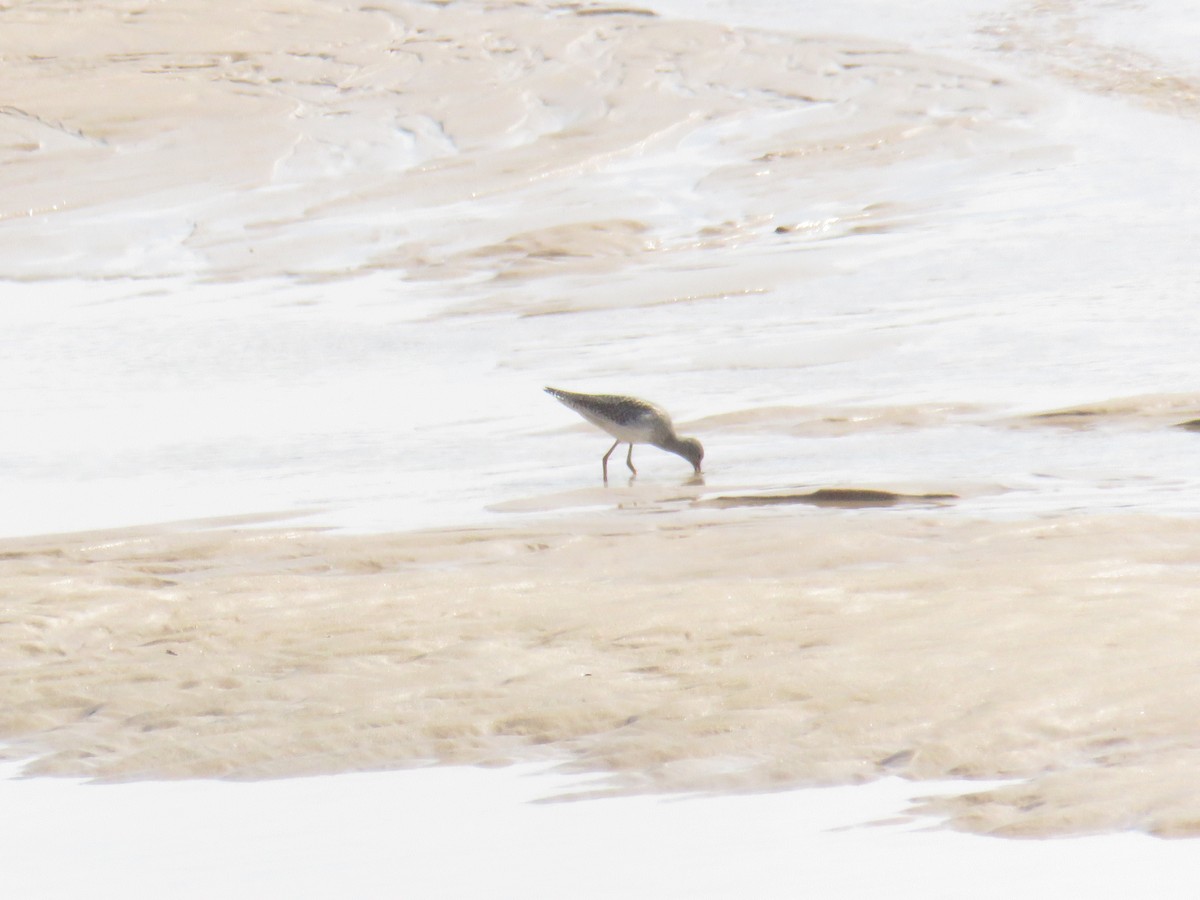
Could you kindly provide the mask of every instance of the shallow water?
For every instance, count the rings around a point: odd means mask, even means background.
[[[181,899],[281,895],[307,900],[347,894],[365,900],[394,897],[398,890],[425,895],[486,896],[509,900],[534,894],[595,900],[628,895],[674,900],[707,900],[745,893],[768,900],[794,897],[797,882],[820,894],[909,898],[954,896],[966,886],[981,900],[1078,892],[1096,900],[1119,900],[1138,888],[1165,900],[1189,897],[1193,850],[1187,842],[1155,841],[1140,834],[1115,834],[1070,840],[997,842],[973,835],[926,829],[895,812],[916,793],[953,792],[961,785],[882,779],[872,784],[811,790],[684,798],[634,797],[595,803],[536,803],[550,792],[575,789],[581,780],[536,764],[498,769],[441,766],[405,771],[243,783],[200,781],[109,786],[81,785],[66,779],[1,779],[7,814],[0,822],[0,836],[9,852],[5,884],[24,897],[86,896],[107,900],[155,892]],[[129,847],[139,848],[136,861],[128,860]]]
[[[466,762],[518,757],[541,745],[617,775],[616,788],[737,787],[873,778],[890,758],[910,777],[1038,775],[1038,795],[955,813],[965,827],[1019,833],[1133,827],[1189,832],[1190,800],[1103,789],[1139,767],[1169,784],[1183,762],[1150,749],[1185,741],[1198,433],[1177,426],[1200,416],[1194,369],[1198,77],[1173,38],[1196,25],[1193,12],[1160,0],[1152,28],[1102,4],[893,6],[700,3],[690,24],[667,2],[660,16],[595,14],[555,5],[268,2],[170,6],[25,4],[0,11],[0,45],[15,88],[0,116],[0,223],[6,326],[0,333],[0,533],[6,534],[5,616],[12,716],[2,729],[54,772],[140,777],[201,774],[262,775],[400,765],[423,753]],[[599,486],[604,438],[540,393],[542,385],[639,394],[661,403],[708,448],[702,485],[676,457],[638,450],[639,482]],[[852,510],[720,500],[815,493],[826,488],[956,496],[940,504]],[[155,523],[241,516],[285,530],[229,532]],[[515,564],[530,549],[567,542],[569,564]],[[974,665],[1006,672],[995,693],[962,674]],[[406,665],[434,649],[452,656],[448,669]],[[1128,748],[1118,764],[1097,748],[1107,739]],[[104,537],[26,538],[102,528]],[[665,660],[698,666],[660,679]],[[1112,645],[1122,656],[1114,668],[1094,654]],[[811,641],[830,657],[807,669]],[[834,633],[812,633],[822,608]],[[632,741],[622,722],[651,723]],[[1164,712],[1143,729],[1136,709]]]
[[[185,4],[168,12],[95,4],[64,29],[54,8],[27,4],[3,12],[21,91],[1,118],[8,131],[3,262],[9,277],[0,400],[11,428],[2,446],[9,535],[283,509],[323,509],[322,522],[385,529],[477,520],[489,505],[589,479],[604,439],[566,433],[571,422],[537,390],[544,383],[638,393],[664,403],[684,425],[763,407],[805,406],[815,418],[862,414],[900,419],[892,436],[841,434],[833,447],[743,423],[739,440],[710,428],[707,460],[714,479],[753,479],[761,487],[893,479],[1028,478],[1042,468],[1071,467],[1068,489],[1105,508],[1116,483],[1157,509],[1160,495],[1191,485],[1186,437],[1099,428],[1121,471],[1101,468],[1078,434],[1055,439],[941,426],[1191,390],[1194,211],[1182,186],[1197,183],[1194,118],[1144,112],[1137,96],[1082,94],[1021,66],[1032,53],[988,48],[994,7],[938,19],[883,15],[863,37],[792,36],[649,18],[397,4],[349,15],[337,4],[312,3],[209,16],[201,29]],[[906,409],[971,406],[979,415],[905,425]],[[85,98],[53,86],[81,69],[100,86]],[[468,85],[486,77],[500,82],[485,116]],[[885,30],[915,42],[925,28],[939,55],[882,40]],[[861,9],[820,29],[868,28]],[[670,479],[677,468],[649,453],[647,474]],[[1188,394],[1176,402],[1187,419],[1198,406]],[[1007,15],[1030,29],[1046,16]]]

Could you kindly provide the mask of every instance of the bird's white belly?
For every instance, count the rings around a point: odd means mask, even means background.
[[[619,424],[583,413],[586,418],[621,442],[632,443],[646,443],[650,442],[655,433],[654,422],[641,419],[630,423]]]

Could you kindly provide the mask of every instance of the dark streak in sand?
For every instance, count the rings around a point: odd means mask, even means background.
[[[903,503],[945,502],[959,499],[957,495],[948,493],[936,493],[915,495],[868,489],[820,489],[812,492],[800,493],[723,496],[696,502],[698,506],[721,508],[799,504],[848,508],[891,506]]]

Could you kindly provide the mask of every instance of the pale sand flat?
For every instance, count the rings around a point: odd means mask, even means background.
[[[963,828],[1009,834],[1065,834],[1136,827],[1164,834],[1195,834],[1200,808],[1192,762],[1194,649],[1200,639],[1200,522],[1151,516],[1076,516],[1004,522],[965,521],[934,509],[892,510],[781,515],[749,509],[564,514],[542,525],[351,537],[300,530],[178,531],[5,541],[0,549],[6,613],[0,627],[0,728],[10,755],[34,755],[33,771],[120,779],[213,776],[253,778],[405,766],[426,760],[490,764],[536,758],[573,759],[576,769],[611,773],[611,791],[742,790],[856,781],[893,773],[910,778],[1011,778],[1026,783],[936,805]]]

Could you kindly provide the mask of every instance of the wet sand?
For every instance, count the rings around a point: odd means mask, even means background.
[[[850,158],[878,172],[916,158],[962,158],[977,135],[1010,136],[1032,102],[1023,91],[981,70],[889,43],[851,38],[799,38],[571,5],[394,3],[360,7],[316,1],[186,2],[163,8],[115,2],[85,6],[65,26],[58,11],[24,6],[5,11],[2,45],[15,85],[0,113],[1,221],[24,220],[3,255],[11,278],[197,275],[222,282],[300,273],[323,280],[390,270],[422,282],[488,276],[516,282],[552,275],[597,276],[653,259],[671,277],[642,287],[643,304],[776,285],[784,272],[764,270],[756,286],[691,267],[695,251],[778,239],[781,224],[794,243],[892,229],[897,219],[918,213],[922,202],[857,201],[857,186],[837,186],[818,219],[771,221],[786,209],[812,210],[804,185],[813,177],[837,185]],[[560,299],[523,294],[467,299],[462,309],[486,311],[517,304],[524,314],[563,311]],[[628,192],[618,175],[667,150],[675,167]],[[597,278],[571,301],[575,311],[627,303]],[[693,178],[701,189],[682,220],[655,201],[655,192],[688,190]],[[59,255],[39,253],[37,241],[56,240],[69,228],[75,241]],[[65,79],[87,77],[89,92],[62,90]],[[108,227],[110,214],[130,218],[123,232]],[[69,179],[49,180],[45,169],[70,170]]]
[[[1019,778],[1020,785],[930,804],[961,828],[1004,835],[1051,835],[1133,828],[1166,835],[1196,834],[1200,796],[1189,788],[1197,678],[1200,522],[1168,517],[1067,515],[1039,521],[982,522],[933,510],[770,512],[704,509],[640,486],[603,492],[607,510],[503,527],[364,537],[282,529],[165,529],[5,541],[0,549],[6,612],[0,631],[5,701],[0,730],[12,753],[35,755],[30,772],[120,779],[212,776],[258,778],[408,766],[427,761],[494,765],[529,759],[567,759],[575,770],[612,773],[603,792],[757,790],[880,778]]]
[[[1010,11],[971,32],[991,50],[938,55],[896,40],[742,29],[576,5],[486,3],[180,2],[159,6],[116,1],[2,8],[0,42],[12,88],[0,113],[0,255],[15,313],[0,339],[4,527],[13,534],[267,509],[289,514],[2,540],[0,557],[0,742],[35,773],[117,780],[213,777],[254,779],[443,763],[494,765],[542,759],[607,776],[596,792],[755,791],[883,777],[1013,779],[1011,786],[925,804],[962,829],[1019,837],[1135,828],[1172,837],[1200,830],[1200,799],[1193,787],[1200,503],[1195,500],[1194,207],[1195,83],[1145,55],[1095,42],[1073,3]],[[594,487],[604,440],[539,406],[542,383],[665,399],[709,449],[707,485],[683,484],[653,455],[634,486]],[[287,518],[317,507],[335,526],[362,524],[348,509],[382,499],[370,534],[345,534]]]

